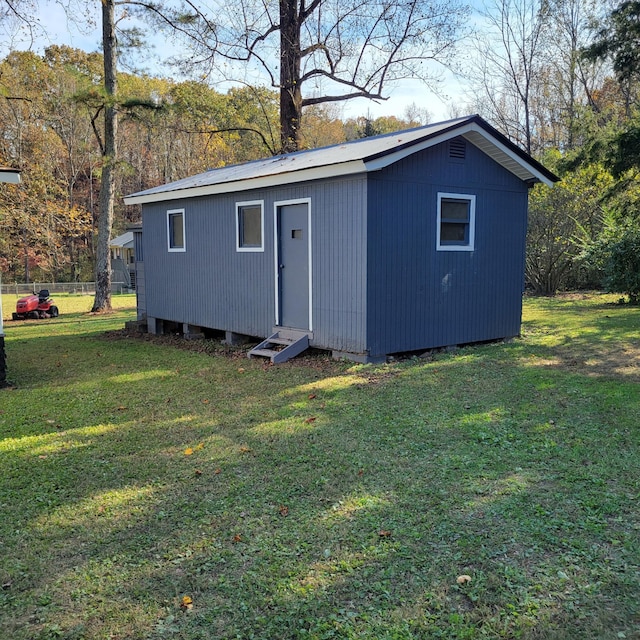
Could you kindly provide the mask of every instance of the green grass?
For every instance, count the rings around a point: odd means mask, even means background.
[[[128,337],[117,332],[134,309],[95,316],[59,301],[62,315],[54,320],[5,323],[7,358],[14,389],[0,392],[0,637],[13,640],[72,639],[375,639],[448,638],[599,639],[640,637],[639,514],[640,320],[637,309],[611,304],[614,298],[595,295],[526,300],[522,339],[372,367],[334,361],[316,353],[276,368],[215,343],[198,344]],[[467,574],[472,581],[459,586],[457,576]]]

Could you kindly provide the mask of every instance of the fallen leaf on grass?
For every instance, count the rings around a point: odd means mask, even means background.
[[[379,536],[383,538],[386,538],[391,537],[392,533],[390,530],[384,530],[384,529],[379,531]]]
[[[364,470],[363,469],[359,469],[357,474],[358,476],[362,476],[364,474]]]
[[[202,402],[204,404],[209,404],[210,401],[207,399],[203,399]]]
[[[127,409],[127,407],[125,406],[119,406],[118,409],[119,411],[123,411]]]
[[[200,469],[196,469],[194,472],[195,475],[197,476],[201,476],[203,472]]]
[[[221,469],[220,468],[216,468],[214,472],[215,475],[219,475],[221,473]]]
[[[239,534],[235,534],[232,540],[233,543],[239,543],[243,541],[242,536]]]
[[[189,610],[193,609],[193,601],[191,597],[189,596],[183,596],[183,597],[180,604],[180,608],[184,610]]]
[[[313,417],[306,418],[304,422],[307,424],[313,423],[317,418],[318,417],[313,416]]]
[[[308,399],[315,399],[317,396],[317,394],[313,393],[308,396]]]
[[[464,585],[470,582],[471,582],[471,577],[468,575],[465,574],[458,576],[456,580],[457,584],[462,585]]]
[[[191,455],[196,451],[202,450],[204,447],[204,443],[199,443],[193,447],[188,447],[188,448],[184,450],[184,455],[190,456]]]
[[[7,590],[11,588],[12,584],[11,580],[2,584],[2,588],[3,590]]]
[[[249,447],[245,446],[241,446],[240,448],[240,452],[243,453],[247,453],[251,452],[251,449]]]
[[[288,516],[289,512],[289,508],[285,505],[280,505],[279,510],[280,515],[284,517]]]

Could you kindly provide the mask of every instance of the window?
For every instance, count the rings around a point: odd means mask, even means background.
[[[263,213],[263,201],[257,201],[255,202],[247,202],[237,203],[236,208],[236,247],[237,251],[251,252],[263,251],[264,222]]]
[[[458,194],[438,193],[437,226],[437,244],[436,249],[442,251],[474,251],[475,222],[475,196]]]
[[[178,210],[171,210],[167,212],[168,246],[168,250],[171,252],[182,252],[186,251],[185,244],[184,221],[184,209]]]

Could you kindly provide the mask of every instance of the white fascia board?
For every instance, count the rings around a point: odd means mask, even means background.
[[[220,183],[171,191],[160,191],[155,193],[126,196],[123,201],[128,205],[159,202],[219,194],[224,194],[296,183],[340,176],[351,175],[365,172],[366,168],[362,159],[348,162],[328,165],[295,171],[274,174],[237,181]]]
[[[468,123],[468,124],[429,138],[417,144],[408,146],[397,151],[366,162],[366,171],[375,171],[386,167],[415,153],[440,144],[458,136],[463,136],[472,144],[478,145],[474,143],[473,138],[479,136],[503,154],[529,174],[531,179],[535,179],[549,186],[553,186],[554,183],[519,156],[488,133],[476,123]],[[493,158],[500,163],[499,158]],[[510,171],[509,167],[501,163]],[[519,175],[520,179],[524,177]]]
[[[555,183],[520,156],[511,149],[495,138],[491,136],[483,129],[475,123],[468,127],[470,136],[466,136],[469,141],[474,144],[473,138],[476,134],[479,135],[501,152],[507,156],[510,160],[518,165],[531,174],[531,177],[548,186],[553,187]],[[502,163],[508,170],[509,167]]]

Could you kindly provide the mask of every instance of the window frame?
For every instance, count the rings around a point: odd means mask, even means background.
[[[185,208],[168,210],[167,211],[167,246],[169,252],[186,252],[185,215]],[[182,246],[172,246],[172,230],[171,219],[179,214],[181,215],[182,225]]]
[[[265,227],[264,204],[264,200],[256,200],[252,201],[247,201],[237,202],[235,206],[235,220],[236,248],[236,252],[264,252],[265,248]],[[240,218],[244,208],[255,208],[260,207],[260,226],[261,240],[260,245],[242,245]]]
[[[436,243],[436,251],[465,251],[467,252],[475,250],[475,222],[476,196],[473,194],[452,193],[438,192],[437,196]],[[443,200],[459,200],[468,202],[469,206],[469,220],[463,224],[468,224],[468,240],[465,244],[461,244],[442,242],[441,238],[442,222],[442,204]]]

